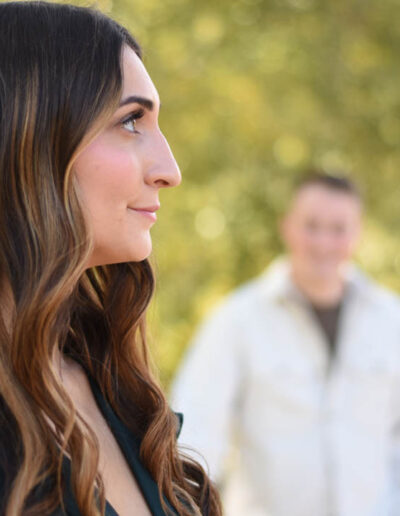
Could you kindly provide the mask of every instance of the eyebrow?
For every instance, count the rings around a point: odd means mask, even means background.
[[[154,107],[154,102],[150,99],[138,96],[129,96],[121,101],[119,105],[119,107],[121,107],[131,103],[137,103],[141,105],[150,111],[152,111]]]

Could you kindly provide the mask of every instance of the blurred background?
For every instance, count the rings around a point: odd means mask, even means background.
[[[157,290],[149,315],[152,344],[163,384],[168,387],[176,367],[199,321],[222,296],[237,285],[261,272],[282,249],[276,229],[294,181],[308,167],[343,170],[359,183],[366,199],[365,233],[356,259],[367,272],[387,286],[400,290],[400,1],[394,0],[99,0],[95,5],[131,29],[143,47],[145,64],[160,94],[162,104],[160,124],[181,167],[183,182],[179,189],[162,192],[159,220],[153,231],[154,245],[153,261],[158,279]]]

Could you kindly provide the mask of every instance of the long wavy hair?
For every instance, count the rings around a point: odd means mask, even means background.
[[[221,515],[217,492],[199,465],[178,455],[176,443],[177,420],[152,374],[146,345],[144,316],[154,288],[153,274],[148,261],[85,268],[93,246],[85,223],[73,172],[74,159],[97,133],[119,103],[122,85],[121,57],[123,45],[128,45],[141,57],[140,48],[131,35],[115,21],[92,9],[36,1],[0,3],[0,387],[0,471],[4,476],[0,491],[0,512],[9,516],[49,514],[62,504],[64,484],[61,465],[66,454],[71,460],[71,485],[81,513],[88,516],[97,516],[105,513],[104,487],[98,471],[98,444],[93,432],[78,414],[55,369],[54,350],[58,349],[80,363],[97,382],[104,395],[120,417],[141,440],[141,459],[157,483],[162,501],[164,496],[181,516],[197,514]]]

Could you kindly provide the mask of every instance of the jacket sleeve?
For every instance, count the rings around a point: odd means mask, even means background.
[[[375,515],[386,514],[390,516],[398,516],[400,508],[400,303],[398,297],[395,304],[393,301],[387,310],[395,308],[394,319],[396,320],[398,345],[396,351],[396,355],[391,357],[390,364],[393,368],[391,381],[392,387],[392,392],[391,403],[389,407],[389,411],[391,418],[391,429],[388,458],[389,462],[389,473],[388,477],[389,483],[389,492],[383,499],[382,507],[378,505]]]
[[[389,516],[398,516],[400,505],[400,396],[395,395],[396,406],[391,408],[394,416],[393,427],[391,436],[391,441],[388,445],[388,463],[389,467],[388,484],[388,491],[382,499],[381,505],[378,504],[377,511],[373,514],[377,516],[383,513]],[[400,379],[393,383],[397,389],[400,389]]]
[[[172,408],[184,413],[184,422],[179,439],[180,449],[202,463],[214,481],[218,482],[222,480],[225,459],[230,448],[232,426],[237,415],[238,395],[241,380],[240,367],[240,351],[241,338],[233,308],[229,304],[222,307],[203,324],[191,344],[173,385],[171,399]]]

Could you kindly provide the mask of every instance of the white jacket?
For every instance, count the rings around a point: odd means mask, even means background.
[[[179,441],[200,451],[208,463],[212,477],[221,483],[231,442],[236,439],[241,454],[233,475],[240,479],[239,490],[233,489],[234,503],[226,509],[228,516],[400,516],[400,305],[397,297],[368,279],[355,268],[349,270],[345,302],[340,321],[337,354],[332,362],[325,335],[305,299],[291,283],[288,262],[278,260],[265,274],[234,292],[203,325],[186,356],[172,391],[172,408],[184,412],[184,423]],[[241,507],[239,492],[242,488],[248,497]]]

